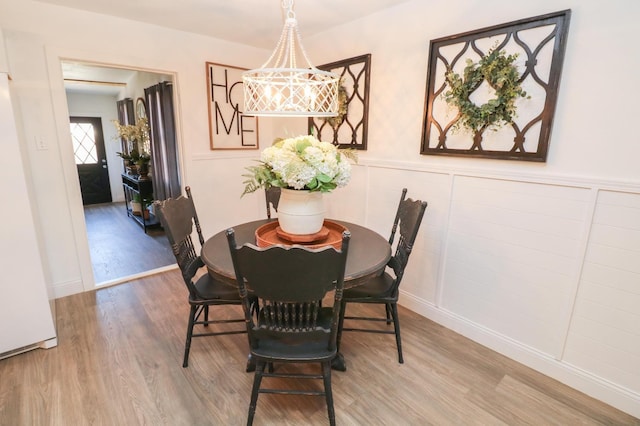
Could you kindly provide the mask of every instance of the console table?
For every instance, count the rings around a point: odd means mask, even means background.
[[[153,185],[151,179],[139,179],[138,176],[126,174],[122,174],[122,179],[125,198],[125,206],[127,214],[130,217],[143,227],[145,233],[147,232],[147,228],[159,226],[160,224],[156,217],[147,210],[148,216],[145,212],[144,200],[153,200]],[[142,208],[142,212],[138,215],[134,214],[130,202],[136,198],[140,200]]]

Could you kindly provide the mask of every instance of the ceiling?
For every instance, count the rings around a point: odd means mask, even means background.
[[[41,2],[144,22],[270,50],[275,48],[283,26],[285,15],[282,5],[283,0],[36,0]],[[306,36],[312,36],[326,30],[411,0],[297,0],[294,4],[294,10],[303,42]],[[121,89],[132,77],[134,71],[120,69],[99,67],[75,62],[64,62],[63,69],[66,90],[72,92],[117,95]]]
[[[120,92],[133,77],[137,71],[125,69],[101,67],[77,62],[62,61],[62,71],[64,79],[64,84],[66,92],[117,96]]]
[[[282,7],[282,0],[37,0],[42,2],[145,22],[161,26],[209,36],[243,44],[268,49],[274,49],[283,26],[284,14]],[[302,39],[315,35],[329,28],[343,24],[411,0],[297,0],[294,5],[294,11],[297,18]]]

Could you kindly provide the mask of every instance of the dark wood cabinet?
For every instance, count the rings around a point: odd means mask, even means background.
[[[122,179],[125,198],[125,204],[127,215],[143,227],[145,233],[147,232],[147,228],[159,226],[160,224],[156,217],[150,212],[146,208],[148,204],[144,202],[150,203],[153,199],[153,182],[149,179],[140,179],[136,176],[126,174],[122,174]],[[132,201],[139,201],[141,205],[141,212],[134,212],[132,208]]]

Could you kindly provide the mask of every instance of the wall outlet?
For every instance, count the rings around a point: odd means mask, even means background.
[[[47,150],[48,148],[47,144],[45,142],[44,137],[40,136],[36,136],[35,138],[36,148],[38,150]]]

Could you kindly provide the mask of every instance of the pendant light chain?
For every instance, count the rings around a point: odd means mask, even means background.
[[[297,22],[293,8],[294,0],[282,0],[282,7],[285,11],[285,26],[282,35],[284,36],[286,31],[287,43],[282,53],[288,52],[288,59],[289,61],[288,68],[297,68],[296,64],[297,64],[295,53],[296,41],[293,36],[292,29],[297,30]],[[283,61],[281,64],[281,68],[287,68],[287,64]],[[299,44],[302,48],[299,37],[296,37]],[[278,49],[279,45],[275,48]]]

